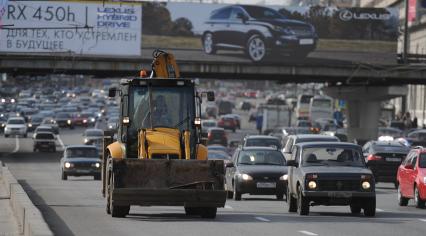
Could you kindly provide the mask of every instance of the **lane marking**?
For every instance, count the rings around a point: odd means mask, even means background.
[[[380,212],[384,212],[384,210],[379,208],[376,208],[376,211]]]
[[[266,222],[270,222],[270,220],[262,217],[256,217],[254,218],[260,221]]]
[[[297,231],[300,233],[311,236],[318,236],[318,234],[311,232],[303,230],[301,231]]]
[[[19,140],[18,136],[15,136],[15,149],[11,152],[14,153],[15,153],[19,151],[20,147]]]
[[[420,221],[425,222],[426,222],[426,219],[419,219]]]
[[[227,205],[226,204],[224,208],[227,209],[233,209],[231,206]]]
[[[57,139],[63,150],[64,148],[65,150],[65,146],[59,134],[57,135]]]

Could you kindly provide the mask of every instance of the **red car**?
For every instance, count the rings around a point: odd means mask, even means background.
[[[420,148],[418,149],[412,149],[408,154],[404,161],[401,164],[398,169],[397,175],[398,193],[398,201],[400,206],[407,206],[409,199],[414,199],[416,207],[420,208],[424,208],[426,200],[426,148]]]
[[[238,127],[238,123],[234,116],[230,115],[225,115],[221,116],[219,121],[218,122],[218,127],[224,128],[225,129],[232,130],[232,132],[235,132]]]

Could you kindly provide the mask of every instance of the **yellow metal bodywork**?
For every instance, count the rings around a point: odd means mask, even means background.
[[[206,146],[201,144],[197,144],[197,160],[207,160],[208,158],[208,150]]]
[[[116,141],[116,142],[113,143],[107,146],[108,151],[109,149],[109,153],[110,153],[112,158],[117,159],[121,159],[125,158],[125,146],[121,143]]]
[[[157,128],[153,129],[141,130],[139,133],[139,150],[138,157],[141,159],[147,159],[145,158],[151,159],[154,154],[161,154],[178,155],[180,160],[182,159],[181,155],[180,138],[180,134],[179,130],[175,129],[167,128]]]
[[[180,72],[176,62],[173,54],[165,53],[159,53],[154,59],[152,66],[154,73],[154,77],[159,78],[179,78],[180,76]]]

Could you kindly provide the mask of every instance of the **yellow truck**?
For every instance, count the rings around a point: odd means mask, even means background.
[[[118,97],[120,101],[120,113],[117,140],[113,140],[112,133],[105,132],[102,168],[102,192],[107,201],[106,212],[114,217],[124,217],[128,214],[132,205],[147,206],[183,206],[187,215],[199,215],[204,218],[216,218],[217,207],[224,207],[226,199],[226,193],[224,189],[224,162],[217,160],[207,160],[207,148],[201,144],[201,125],[200,114],[202,98],[206,94],[209,101],[214,100],[214,94],[210,92],[202,93],[197,92],[194,81],[179,78],[179,70],[172,54],[161,51],[155,51],[151,75],[147,78],[138,78],[122,80],[119,88],[110,88],[109,97]]]

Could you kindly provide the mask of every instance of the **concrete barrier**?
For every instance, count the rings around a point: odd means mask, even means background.
[[[25,236],[53,236],[52,230],[50,230],[41,213],[34,205],[22,187],[6,166],[2,166],[0,161],[0,175],[1,175],[6,188],[6,193],[9,197],[10,203],[13,211],[18,223],[20,232]]]

